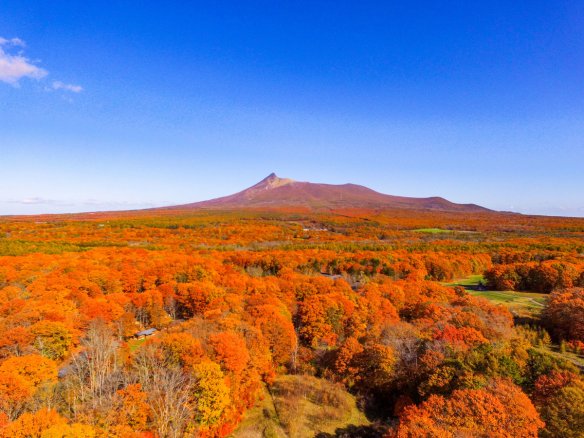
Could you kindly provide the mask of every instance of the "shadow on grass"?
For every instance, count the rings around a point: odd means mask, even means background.
[[[315,438],[379,438],[383,437],[386,431],[387,427],[377,426],[358,426],[350,425],[345,428],[341,428],[337,429],[334,434],[324,433],[315,434]]]

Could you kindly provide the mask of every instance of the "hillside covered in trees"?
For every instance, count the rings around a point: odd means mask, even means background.
[[[584,342],[584,219],[521,216],[488,212],[342,209],[319,212],[296,206],[285,209],[250,209],[238,212],[182,209],[136,212],[0,218],[0,437],[223,437],[227,436],[546,437],[581,437],[584,433],[584,382],[581,371]],[[491,298],[491,294],[538,293],[533,312],[523,314]],[[479,280],[470,285],[461,280],[471,277]]]

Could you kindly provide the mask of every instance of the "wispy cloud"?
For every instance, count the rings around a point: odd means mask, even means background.
[[[18,86],[19,80],[25,77],[38,80],[46,76],[49,72],[39,67],[23,55],[22,50],[14,54],[9,52],[15,47],[25,47],[24,42],[18,38],[6,39],[0,37],[0,81],[16,86]]]
[[[29,197],[31,198],[16,199],[18,200],[12,199],[5,202],[24,205],[37,205],[42,204],[47,205],[58,204],[61,202],[56,200],[39,197]]]
[[[79,206],[104,207],[117,209],[122,208],[147,208],[162,205],[171,205],[172,201],[160,202],[145,201],[139,200],[133,202],[127,201],[115,201],[92,199],[81,199],[60,200],[41,197],[26,197],[28,198],[1,200],[0,198],[0,204],[4,203],[9,204],[15,204],[25,206],[41,205],[56,206]]]
[[[79,85],[67,84],[60,81],[53,81],[52,86],[53,90],[63,90],[70,91],[75,93],[79,93],[83,91],[83,87]]]
[[[545,202],[534,205],[512,205],[503,209],[507,211],[516,212],[524,214],[559,216],[580,217],[584,217],[584,206],[580,205],[560,205],[549,202]]]
[[[18,38],[7,39],[0,37],[0,46],[4,45],[8,45],[24,47],[26,46],[23,40],[22,40]]]
[[[132,201],[97,200],[99,199],[54,199],[42,197],[29,197],[25,198],[0,199],[0,216],[4,215],[33,214],[60,213],[68,213],[89,212],[130,210],[150,208],[160,206],[178,204],[175,202],[157,202],[138,200]]]
[[[18,88],[20,79],[27,78],[36,80],[40,80],[48,76],[48,71],[42,68],[25,56],[23,50],[26,46],[25,42],[19,38],[15,38],[7,39],[0,36],[0,81],[7,83]],[[51,86],[45,87],[46,91],[59,90],[76,93],[83,92],[83,87],[79,85],[65,83],[57,80],[52,82]]]

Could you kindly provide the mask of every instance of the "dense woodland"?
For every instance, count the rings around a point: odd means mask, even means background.
[[[353,403],[361,421],[331,430],[313,428],[316,436],[459,437],[584,437],[584,386],[579,359],[584,351],[584,220],[484,213],[480,214],[349,210],[321,213],[292,209],[288,211],[206,212],[151,212],[0,218],[0,437],[141,437],[306,436],[303,412],[294,411],[300,399],[309,400],[321,419],[336,418]],[[472,275],[485,279],[477,287],[491,290],[545,293],[547,298],[540,312],[527,318],[455,284]],[[273,402],[278,419],[242,432],[262,403]],[[136,339],[135,333],[155,327],[154,335]]]

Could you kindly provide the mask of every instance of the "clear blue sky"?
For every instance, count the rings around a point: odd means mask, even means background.
[[[584,1],[379,1],[246,2],[98,1],[83,2],[3,0],[0,6],[0,214],[121,209],[190,202],[232,193],[255,183],[273,171],[282,176],[317,182],[362,184],[385,193],[410,196],[442,196],[457,202],[475,202],[491,208],[534,213],[584,216]]]

